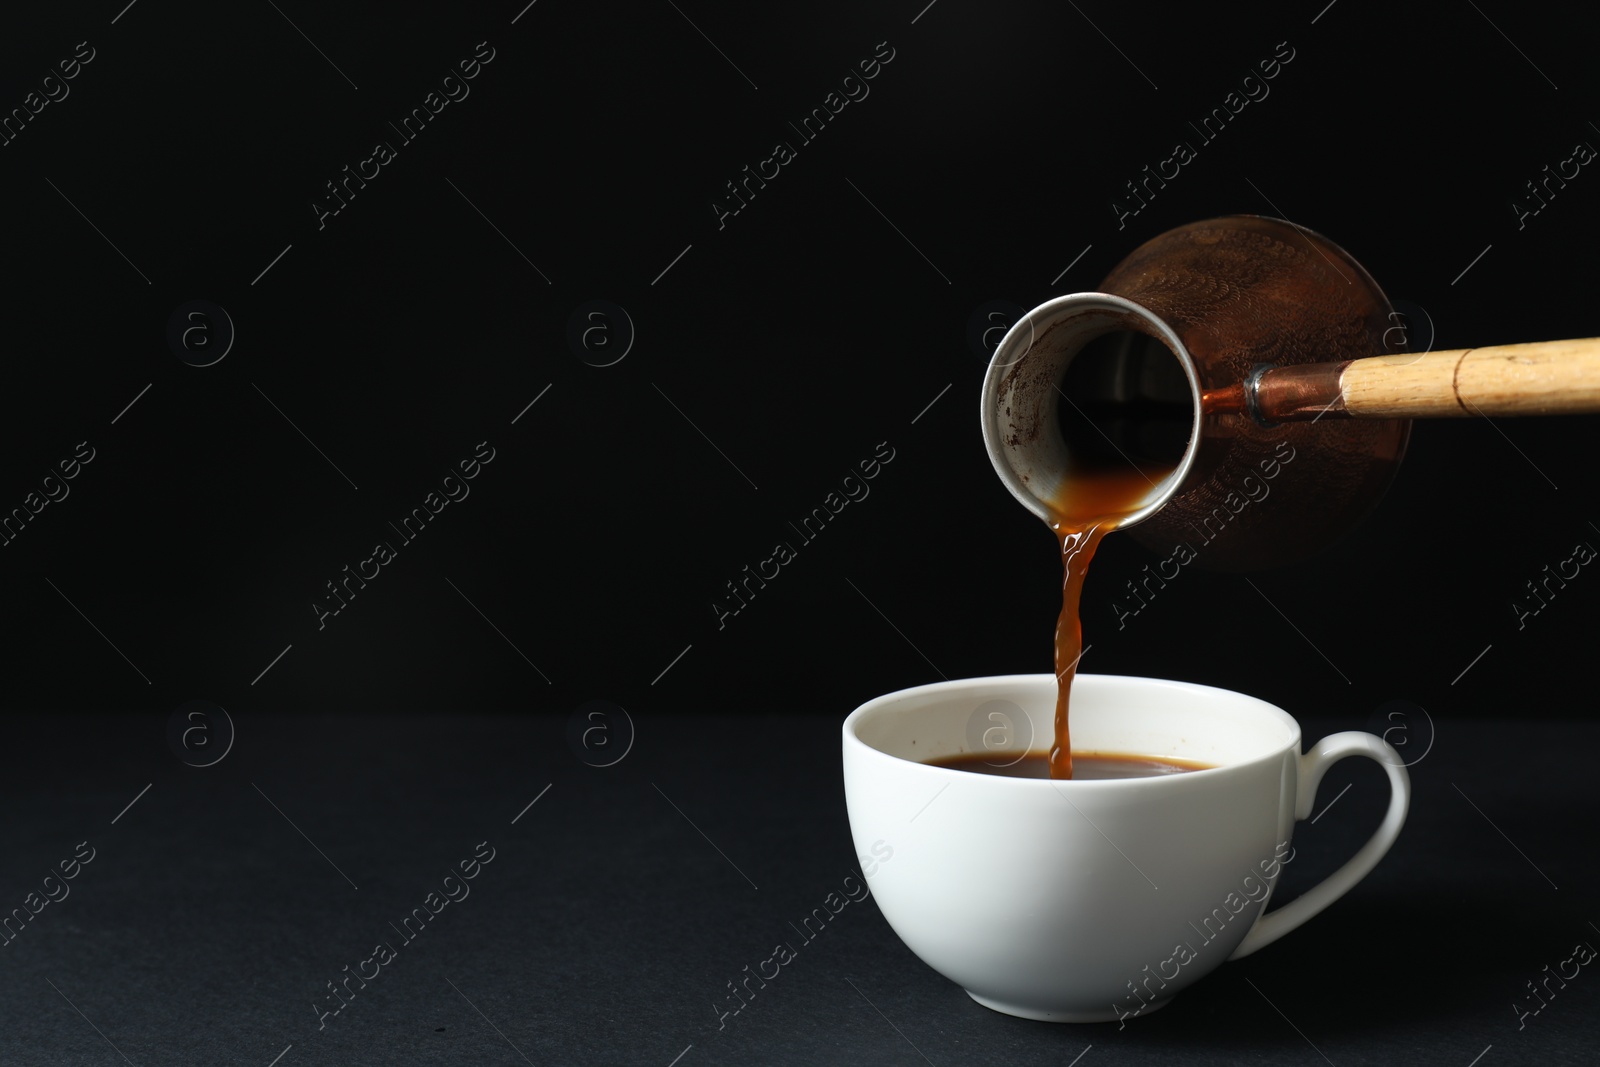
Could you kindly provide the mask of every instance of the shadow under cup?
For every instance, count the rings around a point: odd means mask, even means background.
[[[1053,734],[1055,678],[1042,674],[942,682],[880,697],[853,711],[843,725],[843,778],[853,841],[881,911],[897,934],[922,960],[990,1008],[1031,1019],[1068,1022],[1111,1021],[1156,1008],[1234,955],[1261,914],[1289,850],[1301,785],[1300,728],[1286,712],[1254,698],[1206,686],[1130,677],[1079,675],[1072,691],[1073,751],[1175,757],[1215,765],[1208,769],[1147,778],[1071,781],[1011,778],[927,765],[924,760],[986,750],[1003,763],[1027,749],[1048,750]],[[1348,750],[1361,735],[1335,735],[1345,746],[1316,764],[1315,779],[1327,764],[1345,754],[1381,755]],[[1323,907],[1324,903],[1243,950],[1252,951]]]

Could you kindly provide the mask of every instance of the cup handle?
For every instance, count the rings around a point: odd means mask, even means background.
[[[1367,732],[1351,731],[1327,735],[1300,758],[1295,820],[1303,820],[1311,814],[1317,790],[1326,770],[1338,760],[1355,755],[1370,757],[1384,767],[1392,789],[1389,807],[1380,826],[1356,854],[1340,868],[1292,902],[1260,916],[1229,960],[1242,958],[1282,937],[1333,903],[1367,875],[1391,847],[1406,819],[1410,797],[1409,775],[1399,754],[1390,744]]]

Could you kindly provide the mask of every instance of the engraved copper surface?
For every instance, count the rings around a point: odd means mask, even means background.
[[[1203,567],[1246,571],[1305,559],[1345,533],[1372,509],[1389,484],[1409,438],[1410,420],[1357,420],[1333,416],[1266,427],[1242,411],[1240,387],[1257,367],[1343,362],[1397,351],[1383,342],[1392,309],[1378,285],[1354,259],[1325,237],[1282,220],[1240,214],[1176,227],[1141,245],[1112,270],[1098,290],[1132,299],[1166,323],[1181,339],[1195,361],[1208,405],[1200,423],[1201,445],[1190,475],[1165,506],[1127,532],[1162,555],[1187,541]],[[1300,408],[1307,397],[1285,401]]]

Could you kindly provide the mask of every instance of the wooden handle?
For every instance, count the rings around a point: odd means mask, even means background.
[[[1367,358],[1349,362],[1338,377],[1342,406],[1349,416],[1364,418],[1420,418],[1568,414],[1600,411],[1600,338],[1588,338]]]

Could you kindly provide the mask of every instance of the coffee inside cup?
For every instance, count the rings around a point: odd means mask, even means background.
[[[1188,759],[1098,752],[1077,752],[1072,755],[1072,776],[1074,780],[1103,780],[1162,776],[1212,768],[1217,765]],[[1051,779],[1050,752],[1030,751],[1013,760],[997,760],[991,753],[969,752],[925,760],[929,765],[1006,777]]]

